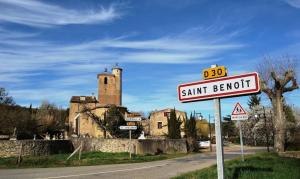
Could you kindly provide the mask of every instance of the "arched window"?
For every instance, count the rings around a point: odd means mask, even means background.
[[[104,79],[104,84],[107,84],[108,82],[108,80],[106,76]]]

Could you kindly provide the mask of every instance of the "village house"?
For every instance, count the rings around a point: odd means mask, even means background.
[[[164,138],[167,136],[168,132],[168,117],[170,117],[171,108],[167,108],[162,110],[156,111],[150,113],[150,135],[154,138]],[[182,119],[181,130],[181,136],[183,137],[185,136],[184,127],[186,120],[186,112],[175,110],[176,111],[176,115],[177,119],[179,117],[181,121]]]

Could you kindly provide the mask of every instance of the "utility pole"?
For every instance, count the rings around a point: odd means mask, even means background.
[[[129,136],[130,144],[129,151],[130,149],[129,153],[130,159],[132,158],[131,153],[132,147],[131,134],[131,130],[129,130]]]
[[[240,141],[241,149],[242,161],[244,161],[244,153],[243,142],[242,127],[240,120],[238,120],[238,122],[240,130]]]
[[[265,108],[263,105],[263,110],[264,120],[265,126],[264,124],[266,137],[267,151],[270,152],[269,147],[269,133],[268,135],[269,130],[268,130],[266,118]]]
[[[210,138],[209,136],[210,142],[210,152],[212,152],[212,138],[211,129],[210,120],[211,118],[209,113],[209,134]]]

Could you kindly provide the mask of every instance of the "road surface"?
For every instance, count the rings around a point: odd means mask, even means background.
[[[195,170],[204,168],[212,165],[216,163],[216,157],[214,152],[209,152],[205,153],[189,155],[184,157],[160,161],[148,162],[144,163],[124,164],[107,165],[89,166],[75,167],[53,168],[44,168],[22,169],[0,169],[0,178],[11,179],[30,179],[34,178],[45,179],[67,179],[71,178],[80,179],[86,178],[93,179],[93,178],[110,179],[164,179],[179,175],[180,174]],[[225,151],[225,159],[232,159],[240,156],[240,151],[235,147]],[[261,148],[249,148],[245,150],[245,154],[252,154],[259,150],[264,150]]]

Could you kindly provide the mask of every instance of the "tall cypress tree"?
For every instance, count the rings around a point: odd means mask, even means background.
[[[249,108],[251,109],[255,106],[256,106],[260,105],[261,97],[260,97],[257,95],[252,95],[249,97],[248,104]]]
[[[191,112],[189,120],[186,121],[186,127],[185,129],[187,138],[188,150],[189,152],[198,151],[199,148],[197,140],[197,136],[196,119],[195,117]]]
[[[181,119],[180,118],[179,116],[177,119],[176,112],[175,108],[173,109],[172,109],[170,113],[170,117],[168,117],[168,137],[171,139],[180,139],[181,137],[181,132],[180,127],[182,123]]]
[[[197,139],[197,134],[196,123],[195,116],[193,116],[191,115],[189,122],[189,132],[191,137],[195,139]]]

